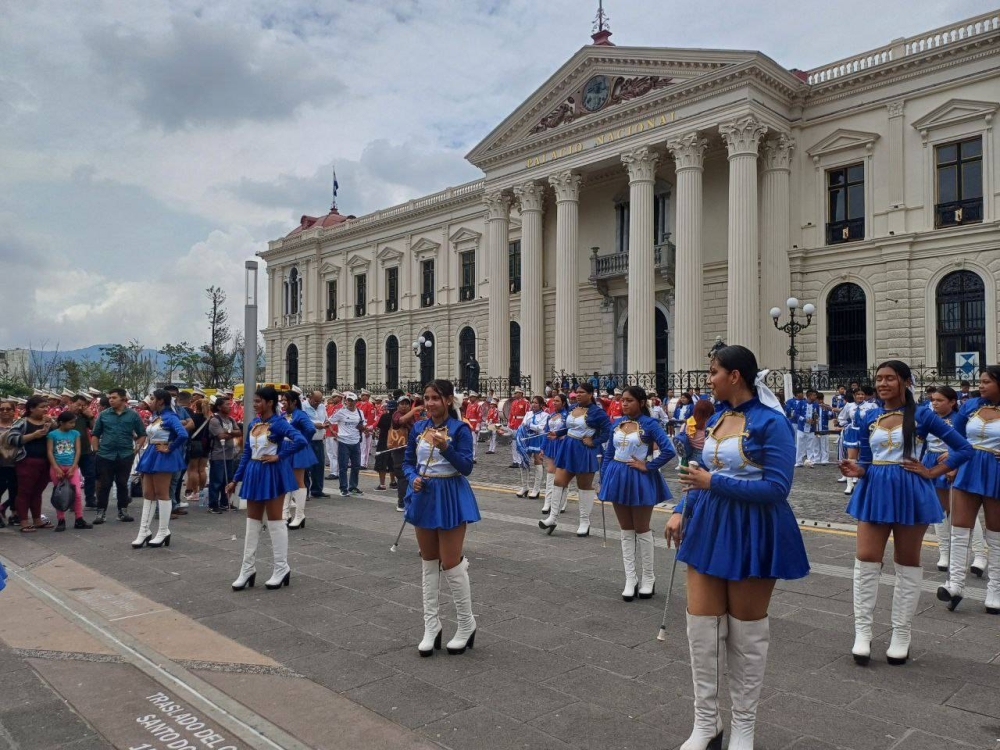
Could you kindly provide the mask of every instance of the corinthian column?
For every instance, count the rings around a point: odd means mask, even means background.
[[[488,262],[489,284],[487,353],[488,357],[488,374],[493,377],[508,377],[510,367],[510,324],[508,267],[509,217],[511,198],[507,193],[494,192],[484,195],[487,214],[488,234]]]
[[[629,173],[630,181],[628,271],[628,337],[625,368],[630,372],[649,373],[655,372],[655,271],[653,225],[655,167],[660,156],[646,146],[620,156]]]
[[[544,186],[530,182],[514,188],[514,193],[519,202],[522,220],[521,327],[521,344],[520,361],[522,373],[530,377],[532,389],[537,393],[541,391],[541,386],[544,382],[544,339],[542,291],[543,267],[542,215],[544,196]]]
[[[556,276],[556,309],[555,370],[570,373],[578,373],[578,351],[576,333],[579,327],[578,308],[579,271],[578,266],[578,205],[581,176],[568,171],[549,177],[549,181],[555,191],[557,208],[556,265],[558,272]]]
[[[675,369],[687,371],[706,369],[703,348],[703,256],[702,239],[703,217],[703,163],[707,140],[696,131],[671,140],[666,144],[675,161],[677,183],[674,335],[675,347]]]
[[[762,205],[761,258],[761,295],[759,317],[761,328],[761,351],[757,354],[761,366],[769,368],[779,367],[784,363],[787,340],[786,335],[773,327],[768,310],[775,306],[783,308],[785,302],[791,295],[790,272],[788,254],[790,243],[790,161],[795,141],[785,133],[765,141],[763,145]]]
[[[719,125],[719,131],[727,145],[730,168],[729,183],[727,321],[727,344],[743,344],[757,354],[760,342],[760,308],[758,242],[758,196],[757,173],[758,145],[767,128],[750,115]]]

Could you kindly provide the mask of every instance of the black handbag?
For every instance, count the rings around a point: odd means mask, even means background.
[[[52,492],[50,501],[52,505],[57,511],[64,512],[70,509],[73,505],[75,498],[75,489],[68,479],[62,478],[55,486]]]

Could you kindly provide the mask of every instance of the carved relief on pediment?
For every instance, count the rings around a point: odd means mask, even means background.
[[[532,128],[531,133],[536,134],[575,120],[579,117],[643,96],[655,90],[667,87],[673,82],[674,78],[657,76],[640,76],[628,78],[620,76],[595,75],[588,79],[585,83],[545,116]]]

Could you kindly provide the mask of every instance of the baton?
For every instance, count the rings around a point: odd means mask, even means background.
[[[677,554],[680,548],[678,543],[671,567],[663,615],[656,639],[662,642],[666,641],[666,623],[677,564]],[[678,437],[670,438],[679,457],[679,466],[684,467],[689,465],[697,467],[697,463],[689,463],[687,459],[683,457],[683,451],[686,451],[686,446]],[[685,511],[682,515],[681,530],[681,539],[683,539],[686,522],[689,517],[690,499],[686,499]]]
[[[431,461],[432,460],[435,444],[431,443],[430,453],[428,454],[428,458],[421,473],[421,478],[425,478]],[[400,540],[406,524],[405,515],[400,530],[394,543],[390,548],[390,552],[396,552]]]
[[[407,446],[403,445],[398,447],[375,452],[373,456],[377,457],[384,454],[402,450],[405,450]]]

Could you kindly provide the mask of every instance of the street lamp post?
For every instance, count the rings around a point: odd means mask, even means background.
[[[430,356],[433,345],[433,342],[421,335],[416,340],[412,342],[412,346],[413,352],[420,362],[421,371],[426,357]],[[421,382],[420,385],[421,389],[426,384]]]
[[[796,378],[796,357],[798,353],[795,344],[795,336],[810,325],[812,317],[815,312],[815,306],[808,302],[801,308],[806,317],[805,323],[796,320],[796,311],[800,305],[797,298],[791,297],[786,302],[789,312],[790,318],[789,322],[780,326],[778,322],[781,314],[780,308],[774,307],[769,311],[774,323],[775,328],[786,333],[790,338],[790,346],[787,352],[790,358],[790,371],[794,382]]]
[[[246,284],[245,303],[244,358],[243,362],[244,408],[244,424],[245,438],[249,425],[255,416],[253,404],[253,394],[255,390],[257,358],[257,332],[258,322],[257,289],[258,263],[254,261],[245,261],[245,280]]]

